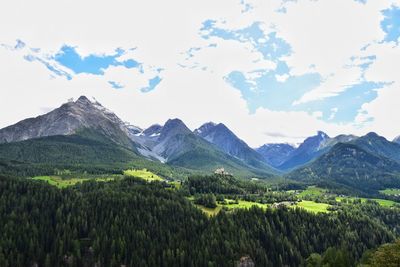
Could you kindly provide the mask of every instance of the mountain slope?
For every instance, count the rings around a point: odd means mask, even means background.
[[[400,144],[388,141],[388,140],[381,136],[380,136],[373,132],[359,138],[351,142],[358,146],[371,153],[375,154],[395,160],[400,162]]]
[[[59,170],[67,170],[72,172],[82,173],[86,172],[95,174],[102,173],[122,173],[123,170],[130,168],[136,168],[140,169],[145,168],[164,177],[168,177],[172,179],[183,179],[192,174],[199,173],[206,173],[189,169],[171,166],[155,161],[151,161],[122,146],[116,144],[101,134],[89,129],[81,130],[79,134],[60,136],[51,136],[31,139],[17,142],[0,144],[0,174],[16,176],[54,175]]]
[[[26,176],[39,175],[54,174],[56,170],[87,171],[93,173],[111,173],[115,170],[121,170],[128,167],[130,162],[141,159],[134,152],[122,146],[117,145],[111,141],[106,142],[106,137],[100,135],[94,136],[96,134],[85,132],[86,137],[77,134],[63,136],[61,135],[36,138],[23,141],[0,144],[0,173],[6,174]]]
[[[395,143],[396,143],[400,144],[400,136],[398,136],[392,141]]]
[[[205,170],[210,171],[223,167],[229,172],[244,176],[261,175],[266,177],[271,175],[272,171],[266,168],[258,168],[247,165],[243,162],[227,154],[214,145],[193,133],[180,119],[172,119],[167,121],[160,131],[156,141],[157,143],[152,149],[155,153],[164,158],[167,164],[188,168]]]
[[[48,162],[54,164],[87,164],[127,162],[139,157],[132,151],[120,146],[118,146],[110,142],[108,143],[74,134],[66,136],[61,135],[45,137],[17,142],[0,144],[0,157],[23,162],[38,163]]]
[[[313,136],[306,139],[297,149],[292,152],[287,160],[279,166],[279,169],[286,170],[292,169],[299,166],[303,165],[314,159],[320,155],[324,152],[325,145],[330,139],[328,135],[323,132],[319,131],[316,136]]]
[[[46,114],[33,118],[26,119],[15,124],[7,127],[0,130],[0,143],[13,142],[48,136],[63,135],[69,135],[77,133],[81,129],[91,129],[95,130],[114,142],[127,147],[132,147],[132,142],[129,137],[129,132],[125,124],[116,115],[105,108],[97,102],[93,102],[84,96],[81,96],[77,101],[65,103],[60,107]]]
[[[341,143],[349,142],[356,139],[357,137],[353,135],[339,135],[332,138],[323,132],[319,131],[316,136],[309,137],[296,149],[290,153],[285,161],[279,166],[276,168],[283,170],[292,170],[296,168],[300,167],[312,161],[321,155],[329,151],[332,147],[338,143],[343,142]]]
[[[256,149],[256,150],[259,154],[263,156],[264,160],[269,164],[274,167],[277,167],[284,163],[291,154],[295,149],[294,147],[288,144],[266,144],[262,146]]]
[[[229,129],[225,125],[221,123],[217,124],[211,122],[202,125],[202,126],[194,131],[195,134],[201,137],[211,143],[215,145],[224,152],[236,158],[241,160],[248,165],[258,168],[271,169],[264,161],[264,158],[258,153],[247,145],[244,141],[240,139]]]
[[[348,143],[338,143],[327,152],[305,167],[298,169],[288,174],[289,178],[296,180],[311,182],[332,182],[355,188],[361,191],[368,192],[372,192],[387,187],[396,187],[400,186],[400,164],[392,160],[369,152],[356,145]]]

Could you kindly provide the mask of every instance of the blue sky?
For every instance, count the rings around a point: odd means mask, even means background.
[[[116,49],[115,54],[109,55],[90,55],[83,57],[79,55],[76,51],[74,47],[69,46],[65,45],[66,46],[61,47],[60,51],[54,56],[54,60],[60,64],[72,70],[75,74],[84,73],[89,73],[97,75],[101,75],[104,74],[104,70],[111,66],[123,66],[127,68],[135,68],[140,67],[140,63],[132,59],[121,61],[117,59],[124,54],[124,50],[120,49]]]
[[[255,50],[259,51],[265,59],[270,60],[276,63],[276,68],[271,70],[255,70],[259,75],[255,78],[246,78],[247,74],[240,71],[232,71],[226,77],[226,81],[240,91],[248,106],[249,112],[254,113],[256,109],[262,107],[277,111],[306,111],[311,113],[318,112],[322,113],[320,117],[323,120],[344,123],[353,121],[356,117],[363,104],[371,102],[377,97],[377,90],[383,87],[384,83],[368,82],[361,76],[357,82],[346,86],[346,90],[339,94],[325,99],[299,105],[292,104],[306,93],[322,84],[323,78],[318,72],[311,72],[300,75],[291,75],[290,68],[284,58],[292,53],[291,46],[274,31],[267,34],[260,28],[261,22],[255,22],[246,28],[231,30],[216,26],[216,21],[206,20],[201,29],[203,38],[217,37],[226,40],[234,40],[240,42],[249,42]],[[390,9],[381,11],[386,16],[380,25],[386,34],[384,41],[397,41],[400,35],[400,9],[393,7]],[[371,61],[358,65],[365,72],[376,57],[372,55],[367,57]],[[278,76],[287,76],[286,80],[279,80]]]
[[[61,0],[57,5],[47,0],[37,5],[29,4],[22,12],[14,2],[8,0],[0,14],[0,31],[5,34],[0,39],[0,74],[6,78],[2,86],[11,92],[8,102],[2,103],[4,109],[20,100],[19,95],[29,95],[32,101],[26,103],[25,110],[11,114],[0,122],[2,127],[30,114],[39,115],[41,110],[47,110],[68,98],[86,94],[97,98],[125,119],[144,127],[156,122],[161,123],[171,117],[181,117],[193,129],[204,121],[212,120],[225,123],[253,145],[271,141],[296,142],[320,129],[334,135],[342,132],[360,134],[375,130],[390,138],[400,134],[400,129],[391,127],[392,121],[383,114],[396,112],[398,107],[393,101],[399,95],[398,78],[394,70],[398,69],[400,26],[400,1],[394,0],[371,1],[365,0],[256,0],[183,2],[158,3],[159,8],[154,10],[152,1],[145,3],[100,3],[91,0],[79,4],[79,8],[72,10],[69,1]],[[21,23],[11,24],[13,12],[21,12]],[[269,136],[268,132],[279,132],[280,139]],[[74,11],[74,24],[66,14]],[[305,121],[306,127],[297,126],[300,121]],[[96,12],[91,12],[94,4]]]
[[[389,8],[382,11],[384,18],[381,23],[382,30],[386,33],[386,35],[384,39],[385,42],[394,42],[398,43],[398,40],[400,36],[400,8],[396,6],[393,6]]]

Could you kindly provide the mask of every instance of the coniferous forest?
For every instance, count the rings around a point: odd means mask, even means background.
[[[181,190],[173,190],[162,182],[150,182],[130,177],[108,182],[86,182],[62,189],[35,180],[1,177],[0,182],[0,266],[184,266],[235,266],[248,257],[257,266],[323,266],[354,266],[361,261],[367,252],[371,261],[372,250],[382,244],[394,241],[400,232],[399,225],[400,213],[396,210],[382,208],[373,203],[360,205],[350,205],[335,212],[314,214],[298,208],[261,209],[255,207],[230,211],[223,210],[215,216],[208,217],[185,197],[186,193],[185,184]]]

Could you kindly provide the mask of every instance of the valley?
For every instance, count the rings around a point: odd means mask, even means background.
[[[214,182],[220,183],[217,188],[225,186],[231,189],[221,194],[219,190],[205,189],[200,191],[205,193],[196,193],[187,197],[194,205],[210,216],[217,215],[221,210],[230,211],[237,209],[248,209],[254,207],[265,209],[270,208],[301,208],[307,211],[317,213],[322,212],[324,213],[338,210],[342,205],[356,203],[376,203],[383,207],[400,207],[400,202],[386,199],[358,197],[355,196],[338,194],[333,191],[312,185],[299,190],[291,190],[275,191],[270,188],[271,184],[260,182],[257,183],[245,181],[241,182],[232,177],[230,178],[222,175],[200,177],[205,180],[204,184],[210,186]],[[168,181],[154,173],[145,169],[131,169],[123,171],[123,175],[91,175],[91,177],[86,177],[82,174],[80,178],[75,178],[70,175],[58,176],[41,176],[33,177],[32,180],[42,181],[61,189],[88,181],[103,182],[113,181],[127,177],[142,179],[147,182],[165,182],[169,185],[168,189],[173,188],[180,190],[185,194],[194,188],[189,189],[191,177],[188,182],[174,181]],[[196,203],[196,199],[204,195],[209,196],[211,193],[215,207],[211,207],[203,204]],[[391,196],[396,196],[399,189],[382,190],[382,193]],[[209,177],[211,181],[206,181]]]
[[[286,144],[267,144],[253,149],[224,124],[209,122],[192,131],[179,119],[169,119],[163,125],[155,124],[146,129],[124,122],[98,102],[83,96],[39,117],[25,120],[0,130],[0,219],[4,224],[0,225],[0,266],[235,266],[242,258],[248,258],[258,266],[304,266],[318,257],[323,258],[333,266],[356,266],[384,244],[400,238],[400,145],[373,132],[363,136],[341,135],[332,138],[320,131],[297,146]],[[337,265],[339,260],[347,264]]]

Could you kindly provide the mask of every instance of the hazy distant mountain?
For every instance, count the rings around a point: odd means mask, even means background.
[[[262,155],[265,161],[269,164],[274,167],[277,167],[284,163],[295,149],[295,147],[291,146],[292,145],[281,143],[283,144],[266,144],[256,149],[257,152]]]
[[[400,136],[398,136],[392,141],[399,144],[400,144]]]
[[[287,160],[282,163],[279,167],[279,169],[288,170],[305,164],[309,162],[317,157],[323,153],[325,149],[327,144],[330,140],[330,137],[322,131],[319,131],[316,136],[308,137],[295,151],[291,152]]]
[[[327,152],[311,163],[290,173],[288,177],[292,179],[310,182],[320,182],[322,181],[345,185],[365,192],[372,191],[387,187],[395,187],[400,186],[400,164],[395,161],[379,155],[369,152],[354,144],[348,143],[338,143]]]
[[[336,136],[337,137],[330,138],[323,144],[323,148],[330,147],[332,147],[338,143],[347,143],[357,139],[358,137],[354,135],[348,135],[343,134]]]
[[[26,119],[15,124],[7,127],[0,130],[0,142],[12,142],[47,136],[64,135],[71,135],[85,129],[90,129],[95,130],[116,143],[129,147],[133,146],[129,137],[129,128],[112,112],[108,110],[96,101],[91,101],[83,95],[77,101],[65,103],[60,107],[46,114],[33,118]]]
[[[193,132],[200,137],[215,145],[223,151],[228,154],[243,161],[244,162],[249,165],[258,168],[271,168],[264,162],[264,158],[258,153],[247,145],[244,141],[240,139],[228,128],[222,123],[216,124],[212,122],[204,124]]]
[[[345,143],[357,139],[357,137],[353,135],[339,135],[333,138],[329,137],[326,133],[320,131],[314,136],[306,138],[302,144],[297,148],[289,153],[286,158],[287,159],[282,158],[283,162],[276,168],[283,170],[289,170],[297,168],[302,166],[310,162],[315,159],[319,156],[329,151],[332,147],[338,143]]]

